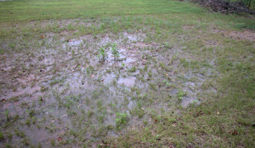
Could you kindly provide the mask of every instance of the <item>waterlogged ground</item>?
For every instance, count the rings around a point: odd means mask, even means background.
[[[0,141],[1,148],[8,144],[14,146],[29,147],[33,146],[46,147],[79,146],[96,147],[104,142],[105,137],[117,137],[122,136],[131,129],[152,125],[162,120],[161,115],[169,111],[175,116],[179,116],[182,108],[200,104],[209,96],[217,92],[213,79],[220,77],[215,61],[219,43],[215,40],[205,40],[206,46],[199,45],[199,51],[204,56],[199,56],[198,52],[191,52],[190,47],[178,43],[188,42],[194,40],[198,41],[201,36],[185,36],[177,32],[178,38],[164,42],[159,42],[164,36],[164,31],[159,31],[154,27],[160,23],[163,27],[171,25],[171,22],[158,22],[151,18],[144,19],[138,18],[131,20],[124,18],[125,24],[122,19],[84,20],[45,21],[38,24],[32,22],[27,25],[30,30],[34,30],[37,34],[33,35],[25,30],[15,39],[15,43],[9,39],[1,47],[7,50],[15,49],[16,52],[2,54],[0,64],[1,73],[0,84],[1,103],[0,112],[1,128],[5,138]],[[180,32],[187,32],[192,26],[180,27]],[[175,31],[166,33],[168,37],[177,36]],[[135,28],[134,22],[139,24],[139,20],[145,23]],[[112,51],[114,48],[119,51],[118,55],[114,55]],[[114,25],[119,27],[103,32]],[[50,27],[49,32],[41,31],[45,28]],[[104,54],[100,54],[100,49],[104,49]],[[146,22],[156,25],[146,25]],[[82,29],[86,30],[81,35]]]

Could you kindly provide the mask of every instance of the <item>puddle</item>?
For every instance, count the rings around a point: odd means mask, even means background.
[[[132,110],[136,105],[137,104],[133,101],[130,101],[130,102],[127,106],[129,110]]]
[[[111,50],[107,51],[107,57],[106,61],[110,66],[115,64],[118,63],[119,67],[128,66],[128,67],[133,66],[133,63],[134,65],[137,61],[137,59],[136,55],[132,54],[129,53],[126,49],[120,48],[119,51],[119,57],[118,55],[117,60],[112,53],[112,51]]]
[[[123,85],[127,87],[133,87],[135,84],[136,77],[128,77],[124,78],[122,77],[118,78],[118,81],[115,74],[107,74],[106,76],[101,79],[103,79],[103,83],[106,85],[108,85],[112,83],[113,83],[114,80],[118,82],[115,82],[120,85]]]
[[[19,78],[16,79],[16,80],[24,85],[29,85],[31,81],[36,80],[36,78],[34,74],[32,74]]]
[[[33,88],[28,87],[24,89],[19,90],[15,92],[8,92],[8,95],[4,96],[1,96],[1,98],[9,99],[13,97],[16,97],[27,94],[30,95],[31,95],[36,92],[41,90],[41,87],[39,86],[36,86],[32,87]]]
[[[194,104],[198,105],[200,102],[201,101],[195,100],[197,99],[190,97],[186,96],[184,97],[183,98],[181,104],[183,108],[187,108],[189,106],[187,105]]]
[[[84,42],[81,40],[72,40],[68,42],[68,45],[71,46],[77,46],[82,44]]]
[[[116,75],[114,74],[108,74],[104,77],[103,78],[104,81],[103,81],[105,85],[107,85],[113,82],[113,81],[116,77]]]
[[[142,43],[145,35],[140,33],[132,34],[125,32],[120,33],[121,37],[108,35],[101,37],[94,38],[90,35],[85,36],[60,43],[54,48],[41,47],[42,50],[34,51],[34,56],[28,57],[34,60],[28,61],[23,60],[22,55],[19,61],[11,60],[8,63],[15,63],[6,65],[1,61],[1,68],[6,76],[13,75],[11,72],[12,67],[17,67],[16,71],[23,73],[15,73],[15,82],[3,91],[1,98],[8,100],[13,97],[17,97],[21,101],[1,104],[1,115],[9,108],[11,115],[19,114],[21,118],[13,125],[19,127],[21,131],[25,131],[27,137],[31,139],[32,143],[46,143],[49,147],[51,139],[60,142],[56,140],[61,134],[63,139],[77,139],[75,133],[85,135],[85,141],[96,141],[106,135],[117,137],[120,133],[133,126],[140,126],[145,119],[150,125],[154,121],[148,113],[151,110],[159,115],[162,110],[167,111],[179,105],[186,107],[196,100],[196,88],[201,85],[206,78],[206,76],[199,74],[195,74],[189,77],[179,78],[179,73],[177,65],[175,63],[171,65],[174,70],[169,72],[158,66],[160,62],[170,63],[171,58],[159,52],[160,48],[160,44],[154,43]],[[104,62],[97,57],[99,50],[102,46],[116,42],[119,50],[119,56],[116,60],[111,52],[112,46],[105,47],[106,58]],[[130,119],[127,125],[123,126],[121,130],[116,130],[116,113],[126,113]],[[177,95],[180,89],[187,93],[179,104],[175,104]],[[11,82],[12,77],[7,77],[8,81],[2,78],[0,82],[5,82],[0,85],[4,88]],[[189,82],[190,77],[196,77],[200,82]],[[16,86],[17,90],[13,92],[10,90],[11,86]],[[7,121],[3,115],[0,119],[7,124]],[[62,38],[68,32],[62,32],[61,37]],[[18,65],[21,61],[27,66]],[[35,123],[31,123],[33,119],[37,119]],[[42,126],[38,130],[36,126]],[[54,40],[50,42],[54,45]],[[171,57],[172,51],[166,51],[171,53]],[[39,99],[39,96],[44,96]]]
[[[65,40],[63,41],[63,45],[62,45],[64,49],[67,49],[68,46],[71,50],[71,47],[73,49],[77,49],[78,46],[82,46],[83,42],[83,40],[81,39],[79,40],[71,39],[69,40]]]
[[[129,77],[127,78],[118,78],[120,79],[116,82],[121,85],[122,85],[122,84],[128,87],[133,87],[135,84],[136,77]]]
[[[146,36],[142,34],[130,34],[126,32],[123,33],[124,38],[128,38],[128,40],[132,42],[136,41],[137,42],[141,40]]]
[[[38,129],[40,130],[33,131],[31,134],[32,138],[32,141],[36,143],[37,142],[44,143],[43,146],[43,147],[47,147],[47,144],[49,147],[50,143],[50,139],[57,139],[59,134],[60,136],[62,132],[63,135],[64,131],[56,133],[50,134],[46,131],[43,129]]]
[[[109,43],[114,42],[111,40],[112,39],[107,36],[102,38],[101,39],[98,44],[99,45],[104,46],[108,44]]]

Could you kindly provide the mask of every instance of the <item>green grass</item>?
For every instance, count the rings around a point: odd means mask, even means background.
[[[0,2],[0,17],[1,23],[9,22],[13,25],[21,21],[25,21],[25,22],[37,20],[61,19],[80,18],[86,19],[87,18],[93,18],[113,16],[119,16],[144,15],[156,15],[161,18],[171,18],[186,22],[186,19],[180,19],[179,17],[185,18],[188,16],[185,14],[189,14],[190,19],[193,19],[193,22],[199,22],[195,18],[199,16],[201,18],[206,18],[215,17],[216,15],[208,15],[206,10],[195,5],[190,3],[185,3],[177,1],[160,0],[156,1],[152,0],[145,1],[141,0],[133,0],[129,1],[125,0],[121,1],[112,0],[108,1],[104,0],[99,0],[95,1],[91,0],[86,1],[80,0],[71,0],[73,1],[64,0],[52,1],[48,0],[44,1],[40,0],[27,0],[19,1],[15,0],[13,1]],[[218,22],[219,23],[225,22],[226,18],[234,27],[241,28],[255,29],[254,21],[244,18],[232,19],[236,16],[231,16],[229,17],[217,15]],[[177,23],[176,20],[173,24]]]
[[[199,13],[203,12],[203,9],[194,7],[190,7],[190,4],[186,3],[182,3],[177,1],[171,1],[161,0],[157,1],[151,0],[146,1],[140,0],[133,0],[129,1],[125,0],[124,1],[108,0],[99,0],[95,1],[91,0],[87,1],[79,0],[67,1],[69,0],[62,0],[54,1],[48,0],[44,1],[38,0],[29,0],[17,1],[13,1],[1,2],[0,11],[0,16],[1,21],[29,21],[34,20],[57,19],[64,19],[81,17],[82,18],[93,18],[110,16],[119,15],[117,16],[130,15],[148,14],[181,13]]]

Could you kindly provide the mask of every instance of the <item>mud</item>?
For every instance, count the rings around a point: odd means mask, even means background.
[[[222,35],[222,36],[226,36],[231,38],[241,40],[245,40],[253,42],[255,42],[255,32],[250,30],[238,31],[231,31],[219,30],[215,29],[211,32],[216,33],[218,33]]]
[[[142,125],[144,120],[153,125],[153,120],[150,114],[152,109],[157,112],[174,110],[179,104],[183,107],[187,107],[191,104],[200,104],[197,94],[201,92],[200,87],[210,74],[210,67],[203,76],[197,72],[185,69],[180,63],[179,58],[189,57],[184,54],[173,61],[174,57],[183,51],[175,47],[169,49],[158,43],[147,43],[143,42],[147,36],[141,33],[133,33],[122,32],[117,35],[110,34],[98,35],[97,39],[90,35],[86,35],[71,39],[67,38],[68,32],[64,31],[58,34],[51,33],[49,36],[58,36],[59,40],[45,39],[47,45],[43,45],[38,49],[29,51],[30,54],[13,54],[12,58],[8,57],[0,61],[1,76],[1,104],[0,113],[3,115],[7,112],[12,117],[11,122],[17,114],[20,118],[12,125],[16,131],[24,131],[26,136],[31,139],[31,142],[36,145],[41,142],[46,147],[50,147],[52,138],[58,145],[61,141],[66,142],[71,139],[77,139],[78,135],[83,135],[83,140],[87,141],[92,140],[97,140],[107,135],[113,137],[117,137],[130,128]],[[116,113],[125,113],[128,117],[127,123],[120,126],[120,129],[116,129]],[[116,43],[119,52],[117,59],[113,54],[113,43]],[[9,122],[6,116],[1,116],[1,122],[7,126]],[[16,145],[21,144],[20,137],[16,136],[12,138]],[[99,52],[100,48],[105,49],[105,59],[103,59]],[[4,142],[0,142],[0,146],[4,146]],[[162,67],[161,61],[166,67]],[[192,78],[198,80],[193,82]]]

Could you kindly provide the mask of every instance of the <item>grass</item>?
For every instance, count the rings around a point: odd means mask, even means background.
[[[111,51],[114,56],[115,60],[118,60],[119,54],[119,50],[115,42],[112,46],[112,47]]]
[[[136,72],[136,67],[135,66],[133,67],[128,71],[131,72]]]
[[[105,59],[106,54],[104,49],[102,48],[100,48],[99,52],[100,54],[98,55],[99,59],[101,55],[103,62]]]
[[[188,95],[182,91],[179,91],[177,94],[178,99],[181,100],[183,99],[183,96]]]
[[[116,124],[116,128],[118,129],[122,128],[120,127],[124,125],[127,124],[128,120],[128,115],[125,113],[116,113],[116,119],[115,120]]]
[[[2,132],[0,134],[0,140],[3,141],[5,139]]]
[[[254,38],[252,38],[255,22],[254,17],[247,15],[224,15],[216,13],[211,13],[197,5],[186,2],[161,0],[111,1],[86,1],[77,0],[67,1],[63,0],[59,1],[25,0],[27,1],[16,1],[0,2],[0,51],[1,79],[0,84],[1,100],[0,119],[2,125],[0,129],[0,146],[25,147],[37,145],[41,147],[61,147],[65,146],[90,147],[97,145],[101,147],[246,147],[254,147],[254,127],[255,89],[254,81],[255,77],[254,50]],[[109,59],[106,54],[111,51],[115,58],[119,55],[118,48],[121,52],[121,61]],[[46,135],[48,143],[43,144],[34,136],[42,134]],[[182,106],[185,102],[184,95],[194,100],[186,107]],[[104,62],[98,60],[97,54]]]

